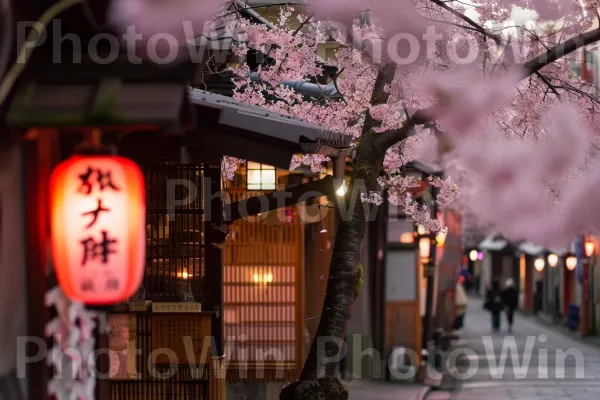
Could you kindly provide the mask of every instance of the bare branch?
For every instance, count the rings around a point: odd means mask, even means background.
[[[571,53],[585,46],[600,40],[600,27],[593,30],[583,33],[561,43],[551,48],[546,52],[531,60],[523,64],[529,76],[537,72],[544,67],[566,55]]]
[[[554,85],[543,75],[540,72],[536,71],[535,73],[548,87],[560,100],[560,95]]]
[[[444,1],[440,0],[429,0],[431,1],[440,7],[449,12],[458,18],[464,21],[468,24],[472,26],[475,30],[479,32],[485,36],[490,38],[495,41],[495,42],[499,46],[502,42],[501,36],[493,34],[489,32],[483,27],[474,21],[470,18],[447,5]]]

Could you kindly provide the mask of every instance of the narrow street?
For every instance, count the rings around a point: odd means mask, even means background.
[[[471,296],[466,316],[465,327],[461,339],[456,342],[455,349],[449,356],[447,361],[451,372],[458,381],[457,390],[452,394],[451,399],[458,400],[484,399],[489,400],[551,400],[565,398],[583,400],[600,398],[600,348],[581,342],[554,328],[539,322],[533,317],[517,314],[515,318],[515,326],[512,334],[507,333],[506,321],[503,316],[501,333],[492,334],[490,316],[482,307],[482,300]]]

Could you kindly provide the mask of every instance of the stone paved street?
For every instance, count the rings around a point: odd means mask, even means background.
[[[349,392],[349,400],[422,400],[429,389],[424,385],[397,384],[375,380],[365,380],[357,379],[350,382],[344,382],[345,385]]]
[[[450,398],[454,400],[509,400],[513,399],[532,400],[574,399],[578,400],[600,399],[600,348],[582,342],[571,337],[557,329],[537,321],[535,317],[517,315],[513,334],[506,333],[506,323],[502,328],[502,333],[492,334],[490,316],[482,307],[481,299],[471,298],[465,321],[465,328],[461,338],[456,344],[453,355],[447,361],[451,371],[459,381],[458,389]],[[517,349],[515,353],[510,353],[509,348]]]

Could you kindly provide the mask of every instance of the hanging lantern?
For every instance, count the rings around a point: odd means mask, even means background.
[[[98,153],[87,155],[77,155],[59,164],[53,172],[50,185],[50,218],[52,257],[58,281],[66,295],[72,299],[90,305],[110,305],[124,301],[136,293],[143,278],[146,240],[146,211],[144,178],[138,166],[130,160],[115,155]]]

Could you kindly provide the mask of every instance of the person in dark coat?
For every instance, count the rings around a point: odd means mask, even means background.
[[[508,278],[505,283],[505,287],[503,291],[503,299],[508,326],[509,333],[512,333],[512,329],[514,320],[514,313],[518,306],[519,298],[519,294],[514,284],[514,279]]]
[[[492,329],[495,333],[500,331],[501,313],[504,307],[502,297],[502,293],[499,281],[493,281],[491,289],[487,291],[484,307],[487,310],[491,313],[492,321]]]

